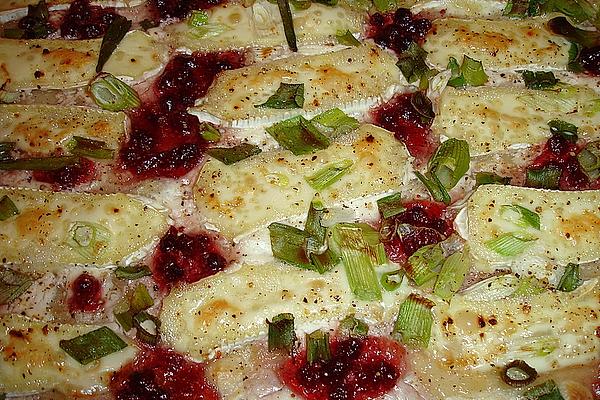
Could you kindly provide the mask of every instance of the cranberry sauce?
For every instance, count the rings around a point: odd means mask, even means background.
[[[196,363],[186,359],[181,355],[170,350],[159,348],[153,348],[139,353],[132,363],[125,366],[113,375],[109,386],[115,400],[155,400],[159,399],[216,400],[220,397],[217,391],[206,379],[203,364]]]
[[[168,63],[165,70],[153,85],[152,90],[156,97],[154,101],[145,103],[138,109],[129,114],[131,121],[131,131],[129,140],[120,151],[121,164],[137,178],[142,179],[160,177],[176,178],[182,176],[199,164],[205,144],[199,133],[199,123],[197,118],[187,113],[187,108],[193,105],[196,99],[204,96],[218,73],[227,69],[237,68],[243,65],[243,55],[236,52],[226,52],[224,53],[195,53],[191,55],[178,55]]]
[[[333,340],[331,344],[331,359],[327,361],[319,361],[309,365],[306,359],[306,353],[302,352],[286,362],[280,372],[281,377],[285,384],[302,397],[309,400],[359,400],[376,398],[391,390],[406,370],[405,351],[403,347],[393,340],[375,337],[368,337],[363,339],[351,338],[339,340]]]
[[[164,20],[168,18],[185,18],[189,12],[193,10],[203,9],[207,9],[225,2],[225,0],[151,0],[149,1],[151,11],[155,16],[155,20]]]
[[[227,265],[227,260],[221,255],[219,247],[213,238],[204,234],[187,234],[179,232],[175,227],[171,227],[167,233],[161,240],[155,253],[153,263],[153,275],[162,290],[167,290],[179,283],[192,283],[223,270]]]
[[[33,171],[33,178],[38,181],[51,184],[55,190],[67,190],[79,185],[92,182],[96,176],[96,167],[93,161],[85,158],[80,158],[76,164],[55,170],[47,171]]]
[[[420,248],[427,245],[439,243],[453,233],[452,220],[446,216],[446,209],[443,204],[426,201],[417,201],[405,204],[406,210],[394,217],[388,222],[394,231],[384,243],[388,257],[393,261],[400,263],[404,261]]]
[[[75,0],[70,6],[63,18],[60,27],[61,37],[69,39],[89,39],[103,37],[108,27],[112,22],[116,15],[113,8],[103,8],[99,6],[92,6],[89,0]]]
[[[390,13],[384,14],[376,13],[370,16],[367,37],[373,39],[377,44],[391,49],[398,54],[402,52],[408,48],[411,42],[415,42],[420,43],[432,26],[431,22],[427,19],[414,16],[409,9],[401,8],[394,13]]]
[[[375,124],[394,133],[394,136],[405,144],[410,154],[418,159],[422,161],[427,159],[433,152],[437,145],[437,140],[431,135],[430,128],[432,120],[423,117],[413,105],[410,101],[414,95],[413,93],[396,95],[388,102],[372,110],[372,117]]]
[[[529,169],[535,169],[547,167],[554,167],[561,170],[561,174],[559,182],[559,190],[581,190],[589,187],[590,182],[587,176],[581,168],[576,156],[580,149],[576,143],[570,141],[559,134],[553,134],[544,146],[542,153],[526,168]]]
[[[102,297],[102,284],[98,279],[91,275],[84,272],[73,281],[71,285],[71,293],[68,302],[69,311],[72,313],[77,312],[91,312],[98,311],[104,304],[104,300]]]

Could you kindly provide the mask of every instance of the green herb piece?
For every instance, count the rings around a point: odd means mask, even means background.
[[[295,84],[280,83],[280,85],[276,92],[263,103],[253,107],[260,108],[285,109],[293,109],[302,108],[304,103],[304,83]]]
[[[392,335],[395,339],[402,342],[411,347],[427,348],[431,335],[431,329],[433,322],[433,316],[431,310],[435,304],[430,300],[417,294],[412,293],[401,303],[398,315],[393,328]]]
[[[431,100],[425,95],[423,91],[418,91],[413,94],[410,98],[410,103],[413,108],[419,115],[423,123],[430,123],[434,119],[435,115],[432,104]]]
[[[360,125],[359,121],[355,118],[349,116],[339,109],[338,108],[334,108],[318,115],[311,119],[310,122],[329,138],[334,138],[340,135],[348,133],[358,128]]]
[[[210,124],[205,122],[200,125],[200,134],[203,139],[210,142],[216,142],[220,140],[221,136],[220,132],[214,126]]]
[[[396,10],[398,7],[398,1],[396,0],[373,0],[373,4],[378,11],[383,13]]]
[[[0,200],[0,221],[4,221],[14,216],[19,214],[19,210],[11,199],[5,194]]]
[[[567,18],[561,16],[552,19],[548,22],[548,26],[553,33],[561,35],[567,38],[568,40],[584,47],[593,47],[600,42],[600,32],[596,31],[585,30],[577,28],[570,24]]]
[[[85,334],[68,340],[60,340],[59,347],[81,364],[85,365],[89,363],[121,350],[128,346],[125,342],[108,327],[102,327]]]
[[[405,207],[403,205],[400,192],[397,192],[390,195],[384,197],[377,200],[378,209],[383,218],[389,218],[393,216],[397,215],[405,211]]]
[[[434,200],[447,204],[451,204],[451,198],[448,192],[445,187],[441,183],[436,175],[428,172],[424,175],[417,171],[414,172],[417,177],[425,186],[431,195]]]
[[[211,148],[206,150],[206,154],[220,161],[226,165],[230,165],[255,155],[261,153],[261,149],[257,146],[252,144],[244,143],[230,148],[222,147],[217,147]]]
[[[69,229],[66,244],[79,254],[88,259],[92,259],[105,250],[112,237],[112,233],[102,225],[90,222],[78,221],[73,223]]]
[[[117,267],[114,272],[115,272],[115,276],[119,279],[126,280],[124,279],[130,280],[134,280],[139,279],[143,277],[153,275],[149,267],[142,264],[137,264],[139,265],[121,266]]]
[[[272,321],[266,321],[268,325],[268,351],[283,350],[290,355],[292,352],[296,338],[294,327],[294,316],[290,313],[281,313],[272,318]]]
[[[138,284],[129,299],[129,307],[127,311],[115,313],[115,318],[122,328],[126,332],[132,329],[134,325],[134,317],[139,313],[153,306],[154,302],[145,285],[141,284]]]
[[[529,89],[533,89],[540,90],[549,89],[555,86],[558,82],[553,73],[549,71],[531,71],[527,70],[522,72],[522,76],[525,82],[525,86]]]
[[[541,0],[509,0],[506,5],[505,9],[503,11],[503,15],[512,17],[516,17],[520,18],[536,16],[540,14],[540,8]]]
[[[413,83],[424,79],[428,79],[433,71],[426,63],[427,52],[416,43],[412,41],[408,48],[399,55],[397,65],[406,79],[408,83]]]
[[[100,73],[90,84],[89,89],[95,103],[103,109],[111,111],[120,111],[139,107],[141,102],[136,91],[122,81],[110,74],[104,73]]]
[[[304,269],[311,269],[313,268],[309,259],[306,254],[304,246],[305,242],[310,238],[310,234],[291,226],[279,223],[273,223],[268,226],[270,236],[272,252],[275,258],[279,259]]]
[[[209,19],[208,13],[206,11],[202,10],[194,10],[190,15],[188,18],[187,23],[189,27],[195,28],[203,26],[207,24]]]
[[[120,15],[116,15],[112,22],[108,27],[102,41],[99,53],[98,62],[96,68],[97,73],[101,72],[105,64],[109,59],[112,54],[131,27],[132,21]]]
[[[296,52],[298,51],[296,37],[294,29],[292,13],[291,12],[288,0],[277,0],[278,8],[282,19],[286,40],[291,51]]]
[[[600,141],[596,141],[588,143],[578,154],[577,157],[579,163],[581,167],[591,180],[595,180],[600,178]]]
[[[114,150],[106,147],[106,142],[87,138],[79,136],[73,136],[66,145],[66,146],[70,153],[79,156],[83,156],[98,159],[112,159],[114,156]]]
[[[301,116],[297,116],[283,121],[265,129],[282,147],[291,151],[295,155],[300,155],[309,154],[315,151],[327,148],[330,144],[329,138],[321,133],[312,123]]]
[[[0,273],[0,305],[9,304],[23,294],[32,284],[32,280],[25,274],[9,269],[3,269]]]
[[[357,47],[361,45],[361,42],[355,38],[355,36],[348,30],[344,31],[339,29],[336,33],[336,38],[339,44],[349,46]]]
[[[310,235],[310,237],[307,241],[307,253],[319,253],[325,242],[327,228],[322,225],[322,220],[324,215],[327,211],[322,202],[318,194],[316,194],[310,204],[305,223],[304,231]]]
[[[354,163],[351,159],[345,159],[343,160],[329,163],[324,167],[313,174],[309,176],[305,177],[305,179],[312,188],[318,191],[320,191],[327,188],[339,180],[343,176],[349,172]]]
[[[406,274],[410,279],[414,281],[417,286],[420,286],[437,276],[439,268],[444,261],[443,250],[439,244],[432,244],[421,247],[409,257],[407,265],[405,266]]]
[[[57,170],[65,167],[74,165],[78,163],[80,159],[78,156],[58,156],[56,157],[30,158],[26,158],[0,161],[0,170],[21,170],[44,171]]]
[[[319,3],[328,6],[332,7],[337,5],[338,1],[339,0],[313,0],[317,3]]]
[[[510,257],[518,255],[522,253],[539,238],[530,235],[514,232],[516,233],[505,233],[495,238],[485,242],[486,247],[499,254],[506,257]]]
[[[359,319],[355,318],[354,314],[349,314],[345,318],[339,322],[338,330],[341,332],[342,336],[357,338],[365,338],[368,334],[369,328],[366,323]]]
[[[565,400],[561,394],[554,380],[550,379],[538,385],[532,387],[524,391],[522,395],[525,400]]]
[[[308,364],[311,365],[317,362],[323,362],[327,361],[331,359],[331,354],[329,344],[329,334],[320,330],[317,330],[309,334],[306,334],[306,345],[307,351],[306,353]]]
[[[337,254],[328,249],[321,253],[310,253],[309,257],[312,264],[312,269],[321,274],[322,274],[332,269],[339,262],[340,258]]]
[[[290,2],[294,8],[294,10],[304,10],[310,8],[312,4],[312,0],[290,0]],[[277,4],[276,0],[275,1],[269,0],[269,2],[271,2],[275,4]]]
[[[597,22],[598,15],[595,6],[587,0],[530,0],[532,1],[536,1],[540,3],[543,10],[547,14],[555,12],[559,12],[563,14],[578,23],[589,21],[598,27]]]
[[[546,287],[541,281],[534,277],[527,277],[519,280],[517,286],[513,292],[511,293],[509,297],[516,298],[528,298],[546,292]]]
[[[530,227],[535,229],[540,230],[540,218],[539,214],[524,207],[516,204],[510,205],[501,205],[500,210],[501,217],[507,221],[512,223],[520,227],[526,228]]]
[[[140,26],[142,29],[142,30],[146,31],[152,28],[159,26],[159,23],[156,21],[149,19],[145,19],[140,22]]]
[[[460,180],[469,169],[470,159],[469,147],[467,141],[451,138],[441,144],[438,148],[435,154],[429,161],[429,171],[438,178],[439,182],[447,189],[452,189]]]
[[[583,67],[579,61],[580,47],[577,43],[572,42],[568,53],[569,57],[567,66],[567,70],[571,72],[580,73],[584,71]]]
[[[401,286],[403,280],[404,274],[403,270],[397,269],[399,270],[390,271],[382,274],[381,279],[381,286],[387,291],[394,291]]]
[[[450,57],[447,67],[451,72],[451,76],[448,82],[448,86],[454,87],[458,88],[466,86],[466,81],[457,60],[453,57]]]
[[[471,266],[467,255],[462,252],[456,252],[449,256],[444,262],[435,283],[433,293],[448,302],[456,292],[460,289]]]
[[[558,189],[559,185],[559,181],[561,176],[562,171],[559,167],[551,166],[536,168],[527,168],[526,173],[526,179],[525,186],[527,187],[547,189]]]
[[[578,138],[577,134],[578,132],[578,127],[570,123],[560,120],[551,120],[548,124],[552,133],[561,135],[564,138],[572,142],[576,142]]]
[[[25,33],[24,29],[18,28],[4,28],[3,32],[2,33],[3,37],[9,39],[21,39],[24,37]]]
[[[508,185],[512,178],[508,177],[503,177],[494,173],[490,172],[477,172],[475,177],[476,181],[476,186],[479,186],[489,184],[493,184]]]
[[[462,63],[459,68],[456,59],[451,57],[447,68],[452,71],[452,76],[447,85],[454,87],[475,86],[480,86],[484,84],[488,81],[488,77],[485,72],[481,62],[464,55]]]
[[[520,347],[520,350],[531,353],[538,357],[543,357],[548,355],[552,353],[560,346],[561,342],[559,338],[555,337],[538,337],[536,338],[531,338],[532,340],[527,344]]]
[[[158,341],[160,337],[160,321],[156,316],[151,315],[144,311],[143,311],[136,314],[133,318],[133,324],[136,329],[136,338],[141,341],[147,344],[151,345],[155,345]],[[151,328],[147,330],[144,325],[147,321],[151,321]]]
[[[565,270],[558,284],[557,289],[564,292],[570,292],[576,289],[581,286],[582,282],[580,275],[579,264],[569,263],[565,268]]]
[[[27,20],[28,18],[27,25],[28,25],[26,29],[14,28],[4,29],[4,37],[16,39],[40,39],[45,38],[55,31],[49,21],[49,11],[46,3],[43,0],[34,5],[28,5]]]
[[[537,379],[538,375],[537,371],[532,367],[528,365],[525,361],[521,360],[514,360],[508,364],[502,369],[501,374],[501,379],[507,384],[513,387],[521,387],[526,386],[533,382]]]

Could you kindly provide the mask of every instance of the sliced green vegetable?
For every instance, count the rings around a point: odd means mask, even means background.
[[[460,180],[469,169],[470,159],[469,147],[467,141],[451,138],[442,143],[438,148],[434,156],[429,161],[429,171],[436,176],[441,184],[447,189],[452,189]]]
[[[325,243],[326,233],[327,229],[322,224],[322,220],[324,215],[327,211],[322,202],[318,194],[313,199],[310,204],[304,228],[305,232],[309,234],[311,240],[309,240],[310,245],[307,244],[307,253],[319,252]]]
[[[334,108],[318,115],[311,119],[311,122],[324,134],[330,138],[334,138],[340,135],[348,133],[358,128],[360,123],[357,119],[349,116],[339,109],[338,108]]]
[[[488,81],[488,77],[485,72],[481,62],[464,55],[462,63],[459,68],[456,59],[451,57],[447,68],[452,71],[452,76],[448,83],[448,86],[456,87],[473,86],[480,86],[484,84]]]
[[[536,1],[540,3],[543,11],[546,13],[559,12],[563,14],[578,23],[589,21],[598,27],[597,21],[598,15],[597,11],[594,5],[587,0],[531,0],[532,2]]]
[[[569,57],[567,66],[567,70],[571,72],[579,73],[584,71],[583,67],[579,61],[580,47],[577,43],[572,42],[568,53]]]
[[[389,218],[393,216],[397,215],[405,211],[405,207],[403,205],[401,195],[399,192],[397,192],[390,195],[384,197],[377,200],[377,204],[379,211],[383,218]]]
[[[538,357],[543,357],[552,353],[559,347],[561,342],[558,337],[538,337],[536,338],[532,338],[531,342],[525,345],[520,347],[520,350],[531,353]]]
[[[552,133],[555,134],[559,134],[566,139],[573,142],[576,142],[578,138],[577,134],[578,130],[577,126],[567,122],[559,120],[551,120],[548,124]]]
[[[286,40],[291,51],[296,52],[298,51],[296,37],[294,29],[292,13],[291,12],[288,0],[277,0],[278,8],[282,19]]]
[[[419,115],[423,123],[428,124],[434,119],[435,115],[431,101],[426,95],[423,91],[418,91],[413,94],[410,98],[410,103],[413,108]]]
[[[128,346],[124,341],[108,327],[102,327],[85,334],[68,340],[60,340],[59,347],[81,364],[84,365],[113,353],[117,352]]]
[[[339,322],[338,330],[341,332],[342,336],[347,336],[357,338],[362,338],[368,335],[369,328],[366,323],[359,319],[355,318],[354,314],[349,314],[345,318]]]
[[[16,39],[40,39],[45,38],[55,31],[49,21],[49,11],[46,3],[43,0],[34,5],[28,5],[27,20],[28,18],[27,25],[28,25],[26,29],[16,28],[12,28],[4,29],[4,37]]]
[[[373,0],[373,4],[378,11],[383,12],[387,12],[396,10],[398,7],[398,1],[396,0]]]
[[[97,105],[106,110],[113,111],[120,111],[139,107],[141,103],[137,92],[122,81],[110,74],[104,73],[100,73],[90,84],[89,89],[93,99]]]
[[[538,374],[536,370],[532,367],[528,365],[525,361],[521,360],[514,360],[508,364],[502,369],[501,374],[501,379],[507,384],[513,387],[521,387],[526,386],[533,382],[537,379]]]
[[[531,71],[527,70],[521,72],[525,83],[525,86],[530,89],[534,89],[538,90],[549,89],[555,86],[558,82],[554,75],[551,71]]]
[[[339,0],[313,0],[317,3],[324,4],[324,5],[332,7],[337,5],[338,1]]]
[[[69,227],[68,236],[66,242],[72,249],[81,255],[89,259],[93,258],[105,249],[112,237],[112,233],[102,225],[90,222],[76,221]]]
[[[416,43],[412,41],[408,48],[399,55],[397,65],[406,79],[408,83],[420,82],[423,78],[428,79],[432,72],[437,72],[428,67],[426,62],[427,52]]]
[[[280,85],[276,92],[263,103],[253,107],[260,108],[285,109],[291,109],[302,108],[304,103],[304,83],[295,84],[280,83]]]
[[[97,73],[101,72],[105,64],[131,27],[132,23],[133,22],[122,16],[117,14],[107,29],[101,44],[98,61],[96,68]]]
[[[590,179],[593,180],[600,178],[600,141],[595,141],[589,143],[578,153],[577,158],[580,165],[583,170]]]
[[[2,269],[0,273],[0,305],[9,304],[26,291],[32,284],[32,279],[25,274],[9,269]]]
[[[324,332],[320,330],[317,330],[309,334],[306,334],[306,344],[307,352],[306,352],[308,364],[311,365],[317,362],[323,362],[327,361],[331,359],[331,354],[329,344],[329,333]]]
[[[340,256],[328,249],[321,253],[310,253],[309,257],[312,264],[312,269],[321,274],[322,274],[332,269],[340,260]]]
[[[255,155],[261,153],[261,149],[257,146],[252,144],[247,143],[243,143],[233,147],[216,147],[208,149],[204,152],[212,157],[220,161],[226,165],[230,165]]]
[[[21,39],[25,36],[25,31],[23,29],[16,27],[18,28],[4,28],[2,32],[2,37],[9,39]]]
[[[120,266],[115,269],[115,276],[119,279],[135,280],[143,277],[153,275],[149,267],[145,265],[141,264],[136,265],[124,266]]]
[[[451,198],[448,192],[445,187],[441,183],[436,175],[428,172],[424,175],[417,171],[414,172],[418,179],[422,182],[429,192],[434,200],[447,204],[451,204]]]
[[[191,28],[200,27],[206,25],[208,22],[209,17],[207,12],[203,10],[194,10],[192,12],[188,18],[187,22],[188,26],[193,27]]]
[[[312,0],[290,0],[290,2],[294,8],[294,10],[304,10],[310,8],[312,4]],[[270,0],[268,1],[274,3],[272,4],[277,4],[277,2],[275,1]]]
[[[348,30],[344,31],[339,29],[336,33],[336,38],[339,44],[356,47],[361,45],[361,42],[355,38],[355,36]]]
[[[431,335],[431,329],[433,322],[433,316],[431,310],[435,304],[430,300],[415,293],[411,293],[400,305],[399,312],[393,328],[392,335],[395,339],[402,342],[411,347],[427,348]]]
[[[523,392],[522,397],[526,400],[565,400],[556,384],[554,380],[550,379],[538,385],[532,387],[528,389]]]
[[[548,26],[553,33],[561,35],[565,37],[570,41],[578,44],[584,47],[593,47],[599,43],[600,43],[600,32],[580,29],[573,26],[566,18],[561,16],[552,19],[548,22]]]
[[[557,289],[564,292],[570,292],[578,288],[583,283],[580,277],[580,273],[579,264],[569,263],[566,267],[564,272],[558,284]]]
[[[421,247],[409,257],[407,265],[405,266],[406,274],[410,279],[414,281],[417,286],[420,286],[437,276],[440,267],[444,261],[443,250],[439,244],[432,244]]]
[[[304,244],[310,238],[310,234],[294,227],[279,223],[273,223],[268,226],[270,236],[272,252],[275,258],[285,261],[301,268],[309,269],[313,268],[309,259],[306,254]]]
[[[525,186],[527,187],[549,189],[558,189],[561,175],[562,171],[559,167],[551,166],[536,168],[527,168],[526,173],[526,179]]]
[[[213,125],[206,123],[202,123],[200,127],[200,134],[203,139],[210,142],[216,142],[220,140],[221,136],[220,132]]]
[[[141,341],[147,344],[151,345],[155,345],[158,341],[160,337],[160,320],[156,317],[143,311],[136,314],[133,318],[133,324],[136,329],[136,338]],[[151,328],[146,328],[149,324]],[[146,323],[150,320],[150,324]]]
[[[546,288],[544,284],[538,279],[534,277],[526,277],[520,279],[517,286],[514,291],[510,295],[510,297],[517,298],[526,298],[538,295],[545,292]]]
[[[56,157],[28,158],[0,161],[0,170],[21,170],[44,171],[57,170],[65,167],[74,165],[78,163],[80,159],[78,156],[58,156]]]
[[[129,307],[127,311],[115,313],[115,318],[122,328],[126,332],[132,329],[134,325],[134,317],[139,313],[153,306],[154,302],[145,285],[141,284],[138,284],[129,298]]]
[[[526,228],[530,227],[535,229],[540,230],[540,218],[539,214],[524,207],[516,204],[510,205],[500,205],[500,213],[503,219],[512,223],[520,227]]]
[[[79,136],[74,136],[67,142],[66,146],[70,153],[79,156],[84,156],[97,159],[112,159],[114,156],[114,150],[107,147],[105,142],[97,140],[86,138]]]
[[[447,85],[449,86],[458,88],[466,86],[466,81],[456,58],[450,57],[448,62],[447,69],[451,71],[451,76],[449,80]]]
[[[537,237],[522,233],[514,232],[512,233],[505,233],[493,239],[487,241],[485,244],[489,249],[505,257],[509,257],[518,255],[522,253],[538,239]]]
[[[399,270],[390,271],[382,274],[381,279],[381,286],[387,291],[394,291],[401,286],[403,280],[404,274],[403,270],[397,269]]]
[[[19,210],[11,199],[5,194],[0,200],[0,221],[6,220],[14,216],[19,214]]]
[[[309,154],[315,151],[327,148],[330,144],[329,138],[321,133],[312,123],[301,116],[297,116],[283,121],[265,129],[283,148],[290,150],[293,154],[298,155]]]
[[[312,175],[305,177],[305,179],[312,188],[318,191],[320,191],[327,188],[339,180],[343,176],[349,172],[354,163],[349,159],[344,159],[344,160],[332,162],[316,172]]]
[[[140,28],[142,28],[142,30],[147,31],[152,28],[159,26],[159,22],[149,19],[145,19],[140,22]]]
[[[476,186],[484,185],[489,184],[495,184],[508,185],[512,178],[510,177],[503,177],[494,173],[490,172],[477,172],[475,177],[476,181]]]
[[[435,283],[433,292],[442,299],[449,301],[455,293],[459,290],[462,285],[471,266],[469,261],[469,257],[463,252],[456,252],[449,256],[444,262]]]
[[[11,154],[15,147],[16,143],[14,142],[0,142],[0,161],[12,160],[12,154]]]
[[[290,313],[282,313],[273,317],[271,321],[266,321],[268,325],[268,351],[283,350],[290,355],[292,352],[296,338],[294,327],[294,316]]]
[[[540,8],[541,0],[509,0],[503,12],[503,15],[513,17],[517,17],[519,18],[536,16],[540,14]]]

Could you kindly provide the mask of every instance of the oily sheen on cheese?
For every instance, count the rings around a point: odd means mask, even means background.
[[[392,54],[375,46],[365,45],[325,54],[309,56],[297,55],[270,62],[227,71],[218,76],[214,84],[198,106],[190,112],[201,115],[207,113],[227,125],[234,121],[265,117],[281,119],[295,115],[328,110],[335,107],[343,107],[353,103],[373,97],[379,98],[401,81],[399,68],[395,65],[396,59]],[[254,107],[263,103],[276,92],[281,83],[304,84],[304,105],[302,109],[288,110]]]
[[[115,265],[131,254],[150,244],[163,234],[167,228],[167,219],[166,215],[125,194],[100,195],[77,193],[60,193],[23,189],[10,189],[2,188],[0,192],[0,198],[6,195],[13,201],[20,213],[0,223],[0,252],[3,262],[18,265],[40,271],[51,271],[60,269],[66,264],[90,264],[98,266]],[[103,236],[96,241],[97,245],[92,244],[83,251],[71,242],[77,226],[94,226],[96,232],[101,232]],[[86,231],[84,227],[79,233],[83,236]],[[80,241],[86,243],[84,236]]]
[[[472,58],[482,62],[484,69],[510,69],[531,67],[565,69],[568,62],[568,52],[570,44],[565,38],[553,34],[546,28],[544,19],[505,20],[463,19],[448,18],[434,20],[432,30],[426,38],[423,47],[428,53],[427,60],[438,69],[446,68],[450,57],[455,57],[460,64],[463,55],[467,55]]]
[[[600,249],[597,244],[600,233],[600,191],[582,191],[578,192],[545,190],[520,187],[496,185],[485,185],[479,187],[467,202],[468,234],[467,239],[476,269],[484,270],[526,263],[541,268],[546,263],[563,266],[569,263],[584,263],[594,261],[600,258]],[[522,253],[514,256],[504,256],[485,246],[487,242],[503,234],[512,232],[522,233],[536,237]],[[519,205],[537,213],[540,218],[540,230],[519,227],[502,216],[501,205]]]
[[[563,85],[551,90],[539,90],[511,87],[480,87],[465,89],[445,88],[440,98],[438,112],[432,126],[432,131],[441,137],[461,139],[468,141],[471,155],[479,155],[508,150],[511,146],[541,144],[552,135],[547,122],[556,119],[571,123],[578,127],[578,136],[587,140],[596,139],[600,133],[600,98],[592,89],[582,86]]]
[[[91,395],[106,390],[112,374],[132,359],[138,351],[134,344],[122,337],[129,344],[126,348],[83,366],[59,348],[59,340],[71,339],[96,329],[101,326],[79,324],[75,325],[69,324],[36,321],[19,315],[8,314],[0,316],[0,347],[2,354],[0,361],[0,393],[20,393],[43,392],[58,388],[63,393],[74,396]]]
[[[228,166],[215,159],[209,159],[202,168],[194,189],[195,201],[200,213],[223,234],[230,238],[242,235],[274,221],[305,213],[316,192],[305,179],[325,167],[328,163],[350,159],[354,163],[343,177],[319,193],[326,207],[365,196],[399,189],[403,184],[406,167],[409,163],[409,156],[403,144],[397,140],[387,131],[371,125],[362,125],[356,133],[331,144],[328,148],[308,155],[296,156],[287,150],[276,150],[263,153]]]
[[[351,292],[343,269],[337,268],[322,274],[288,265],[278,264],[251,265],[247,264],[235,271],[225,271],[189,286],[173,290],[164,301],[160,316],[163,339],[177,350],[198,359],[211,358],[215,349],[225,349],[264,336],[268,328],[265,321],[280,313],[293,313],[297,332],[309,332],[320,327],[329,327],[332,322],[342,320],[348,313],[355,313],[357,318],[373,323],[393,318],[400,302],[406,295],[407,285],[393,292],[384,292],[382,302],[357,300]]]
[[[67,143],[74,135],[105,142],[108,148],[117,149],[122,138],[125,134],[125,114],[84,107],[72,107],[45,105],[23,105],[1,104],[0,109],[0,141],[15,143],[15,148],[29,155],[47,155],[64,148]]]

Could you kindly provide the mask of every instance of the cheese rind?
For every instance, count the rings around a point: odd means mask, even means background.
[[[543,267],[544,263],[563,266],[570,262],[577,263],[591,262],[600,258],[600,191],[556,191],[497,185],[485,185],[478,188],[467,203],[468,235],[467,239],[476,268],[483,271],[492,270],[497,267],[508,267],[519,264]],[[532,236],[537,239],[530,242],[523,252],[514,256],[503,256],[490,248],[485,243],[503,234],[516,232]],[[501,205],[519,205],[538,214],[540,218],[540,229],[524,228],[518,226],[502,215]]]
[[[329,206],[362,197],[399,189],[404,182],[406,166],[410,164],[409,156],[403,144],[395,139],[390,132],[371,125],[362,125],[353,136],[331,144],[328,148],[308,155],[296,156],[287,150],[277,150],[263,153],[228,166],[215,159],[209,159],[202,168],[194,189],[195,201],[199,211],[208,221],[228,237],[236,237],[252,231],[271,222],[305,213],[316,192],[305,179],[331,162],[351,159],[353,166],[339,180],[319,193],[324,204]]]
[[[117,113],[93,108],[43,105],[14,105],[2,104],[0,108],[0,141],[16,143],[15,148],[29,155],[48,155],[59,149],[64,149],[66,142],[74,136],[79,136],[105,142],[108,148],[117,149],[121,140],[125,133],[125,125],[126,117],[124,113]]]
[[[191,113],[207,113],[225,122],[266,117],[283,119],[287,117],[340,107],[373,97],[382,97],[392,88],[401,82],[400,71],[395,64],[396,58],[390,53],[375,46],[365,44],[361,46],[330,53],[310,56],[296,55],[287,58],[222,72],[199,105],[191,109]],[[304,105],[302,109],[288,110],[265,108],[256,108],[255,105],[264,103],[279,87],[281,83],[304,84]]]
[[[4,393],[28,393],[54,390],[69,396],[98,394],[106,390],[112,374],[133,358],[138,350],[128,339],[128,347],[85,365],[80,364],[59,347],[60,340],[73,338],[101,327],[92,325],[74,325],[35,321],[19,315],[10,314],[0,316],[0,347],[2,354],[0,361],[0,391]]]
[[[68,264],[89,264],[98,266],[115,265],[131,254],[151,244],[167,230],[167,219],[166,215],[125,194],[100,195],[94,194],[50,192],[24,189],[0,188],[0,198],[6,195],[13,201],[19,211],[19,214],[0,222],[0,258],[6,263],[13,263],[39,271],[56,271]],[[97,226],[96,232],[101,235],[96,242],[83,250],[72,243],[77,226],[83,225]],[[85,227],[80,233],[86,233]]]
[[[537,90],[513,87],[481,87],[465,89],[445,88],[439,100],[438,112],[431,128],[436,135],[466,140],[469,144],[471,154],[475,156],[507,150],[512,146],[540,144],[552,135],[547,122],[556,119],[566,121],[578,127],[578,136],[587,140],[596,139],[600,134],[600,97],[592,89],[582,86],[563,85],[553,90]]]
[[[423,47],[428,53],[427,60],[438,69],[445,69],[451,56],[461,62],[462,56],[466,55],[483,63],[484,69],[510,69],[531,67],[564,69],[568,63],[568,51],[571,45],[565,38],[551,33],[547,28],[543,19],[536,18],[520,20],[491,20],[477,19],[473,20],[448,18],[434,20],[432,30],[426,38]]]

